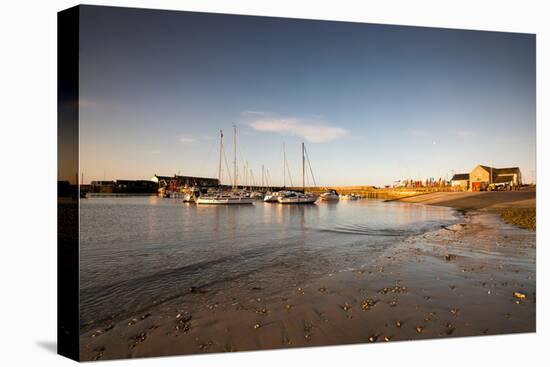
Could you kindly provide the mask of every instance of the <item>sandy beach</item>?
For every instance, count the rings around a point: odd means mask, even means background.
[[[535,332],[536,322],[535,232],[504,222],[500,217],[499,210],[535,207],[535,192],[514,192],[429,194],[402,200],[416,206],[424,204],[450,206],[462,212],[460,223],[408,238],[378,255],[377,259],[364,268],[338,272],[301,284],[299,274],[279,289],[271,289],[257,279],[254,273],[209,287],[191,288],[184,294],[131,315],[86,325],[81,328],[81,360],[108,359],[314,346],[514,333]]]
[[[514,224],[520,227],[535,230],[536,228],[536,190],[531,188],[520,191],[477,192],[443,192],[426,194],[400,199],[401,202],[419,203],[429,205],[447,206],[462,211],[470,211],[481,210],[499,214],[503,220],[509,223]]]

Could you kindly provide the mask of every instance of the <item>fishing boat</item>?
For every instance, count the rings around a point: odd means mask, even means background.
[[[251,192],[250,192],[249,196],[254,199],[263,200],[264,196],[265,195],[261,192],[255,191]]]
[[[302,192],[289,192],[286,195],[277,197],[278,202],[282,204],[311,204],[315,203],[318,198],[317,196],[311,193],[306,193],[305,190],[305,146],[302,141]]]
[[[202,195],[195,200],[196,204],[203,205],[230,205],[253,204],[254,200],[250,195],[244,192],[237,192],[237,179],[236,150],[237,152],[236,143],[236,126],[233,127],[234,149],[234,160],[233,164],[234,168],[233,181],[233,192],[222,192],[211,194]],[[221,171],[223,151],[223,131],[220,129],[220,150],[219,173],[219,181],[221,184]]]
[[[192,203],[196,202],[197,197],[200,195],[200,191],[196,188],[192,187],[194,188],[189,188],[183,191],[183,202],[186,203]]]
[[[278,202],[278,192],[268,192],[264,197],[264,202]]]
[[[353,194],[346,194],[344,195],[340,195],[340,199],[343,200],[357,200],[359,197],[357,195]]]
[[[329,190],[324,192],[320,195],[320,199],[324,201],[335,201],[339,200],[339,196],[336,190]]]

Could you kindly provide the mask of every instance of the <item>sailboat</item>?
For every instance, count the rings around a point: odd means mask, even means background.
[[[326,201],[335,201],[339,200],[339,196],[336,190],[327,190],[320,195],[321,200]]]
[[[282,204],[313,204],[319,198],[315,195],[310,193],[305,193],[305,146],[303,142],[302,143],[302,178],[302,192],[291,192],[286,195],[278,197],[278,202]]]
[[[283,197],[293,193],[294,192],[286,190],[282,190],[280,191],[271,191],[266,193],[264,197],[264,202],[273,203],[278,203],[279,201],[279,197]],[[283,187],[286,187],[286,180],[287,164],[286,151],[284,143],[283,146]],[[289,177],[292,187],[292,180],[290,176],[290,170],[289,172]]]
[[[270,202],[275,203],[279,202],[278,198],[287,196],[293,193],[292,191],[275,191],[277,192],[266,193],[265,197],[264,198],[264,202]]]
[[[196,203],[200,205],[224,205],[247,204],[251,204],[255,201],[253,198],[241,195],[237,192],[237,179],[236,156],[236,128],[235,125],[233,129],[234,143],[234,163],[233,188],[233,192],[220,192],[203,195],[196,199]],[[220,144],[219,177],[219,181],[221,184],[221,169],[222,165],[223,143],[223,131],[220,129]]]

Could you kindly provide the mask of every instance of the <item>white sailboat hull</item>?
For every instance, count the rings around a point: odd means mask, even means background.
[[[254,202],[254,198],[241,197],[237,197],[231,196],[229,197],[199,197],[196,201],[197,204],[204,205],[232,205],[251,204]]]
[[[266,195],[263,200],[265,201],[263,202],[278,202],[278,197],[280,196],[274,195]]]
[[[316,202],[317,198],[318,197],[314,196],[304,196],[302,197],[280,197],[278,198],[278,202],[282,204],[311,204]]]
[[[321,200],[326,201],[335,201],[339,200],[339,196],[335,194],[323,194],[320,196]]]
[[[195,202],[196,200],[195,195],[191,194],[185,194],[183,198],[183,202]]]

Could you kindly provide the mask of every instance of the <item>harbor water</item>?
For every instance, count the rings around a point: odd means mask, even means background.
[[[239,281],[260,284],[274,293],[298,281],[303,282],[325,275],[363,267],[376,261],[385,251],[410,236],[417,235],[458,221],[457,213],[449,208],[372,200],[341,201],[334,203],[321,202],[313,205],[284,205],[259,201],[252,205],[202,206],[153,196],[145,197],[96,197],[80,201],[80,304],[82,325],[125,315],[185,294],[190,289],[205,287],[222,287],[229,282]]]

